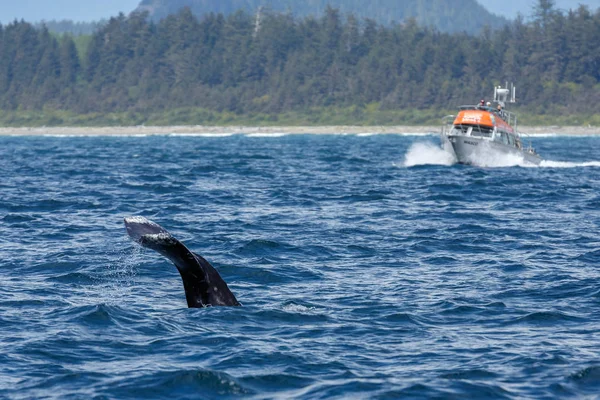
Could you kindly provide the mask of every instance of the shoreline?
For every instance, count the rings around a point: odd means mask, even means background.
[[[91,127],[0,127],[0,136],[137,136],[174,135],[228,135],[239,134],[273,136],[284,134],[384,134],[424,135],[440,132],[440,126],[268,126],[264,127],[258,126],[198,126],[143,126]],[[600,127],[562,126],[524,126],[520,132],[529,136],[539,136],[558,135],[579,136],[600,135]]]

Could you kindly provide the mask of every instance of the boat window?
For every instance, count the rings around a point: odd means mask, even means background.
[[[515,144],[515,139],[513,135],[509,134],[508,137],[508,143],[512,146],[516,145]]]
[[[469,126],[461,125],[455,125],[452,130],[451,134],[456,135],[467,135]]]
[[[492,136],[492,128],[480,126],[474,126],[472,131],[471,136],[484,137],[488,137],[488,138]]]
[[[505,142],[506,135],[505,132],[498,131],[496,135],[494,140],[498,142],[503,143]]]
[[[484,137],[488,138],[492,136],[493,129],[488,127],[475,125],[454,125],[451,134],[456,135],[460,135],[480,137]]]

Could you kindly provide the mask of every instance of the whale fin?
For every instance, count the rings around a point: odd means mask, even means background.
[[[193,308],[212,306],[239,306],[240,304],[228,287],[215,268],[201,256],[190,251],[187,247],[159,225],[143,217],[137,216],[124,218],[127,233],[131,238],[142,246],[156,251],[170,260],[177,268],[182,278],[188,307]]]

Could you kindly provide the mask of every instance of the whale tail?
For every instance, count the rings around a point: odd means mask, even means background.
[[[179,271],[183,282],[188,307],[193,308],[212,306],[241,306],[215,268],[201,256],[190,251],[187,247],[159,225],[141,216],[126,217],[124,221],[128,235],[135,241],[142,246],[156,251],[171,261]]]

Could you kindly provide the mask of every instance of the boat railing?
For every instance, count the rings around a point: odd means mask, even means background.
[[[447,136],[451,131],[453,127],[453,123],[455,119],[456,115],[448,115],[442,118],[442,132],[441,130],[442,135]]]
[[[524,144],[523,149],[524,150],[532,154],[537,154],[537,153],[532,145],[531,136],[523,132],[518,132],[517,135],[522,144],[525,140],[523,139],[526,139],[526,147]]]
[[[513,127],[514,130],[517,131],[517,115],[514,113],[504,110],[498,110],[498,115],[506,122]]]
[[[497,111],[495,108],[487,106],[475,105],[464,105],[459,107],[459,110],[463,111],[466,110],[480,110],[484,111],[493,112]]]

